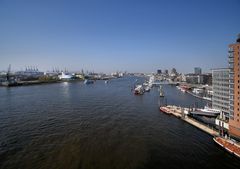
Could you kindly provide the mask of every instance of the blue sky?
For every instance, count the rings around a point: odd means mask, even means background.
[[[240,16],[239,12],[240,0],[86,0],[82,1],[64,0],[0,0],[0,70],[5,70],[11,63],[14,70],[22,69],[26,66],[37,66],[42,70],[51,70],[53,66],[62,69],[66,68],[71,71],[80,70],[82,69],[97,72],[127,71],[132,72],[154,72],[158,69],[170,69],[174,67],[181,72],[192,72],[194,67],[202,67],[204,72],[208,72],[210,68],[227,67],[227,54],[228,44],[234,43],[237,35],[240,31]]]

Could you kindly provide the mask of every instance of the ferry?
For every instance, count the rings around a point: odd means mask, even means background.
[[[134,90],[134,94],[137,95],[142,95],[144,93],[144,89],[142,85],[137,85]]]
[[[215,143],[216,143],[226,150],[227,151],[232,154],[239,158],[240,158],[240,145],[239,145],[228,139],[227,139],[220,137],[214,137],[213,139]]]
[[[73,76],[72,75],[68,73],[62,72],[61,75],[58,75],[58,78],[63,81],[67,81],[72,80]]]
[[[195,109],[197,110],[192,112],[189,114],[195,115],[199,115],[211,117],[216,117],[222,112],[219,110],[210,108],[207,106],[206,106],[202,109]]]
[[[165,113],[170,115],[171,113],[169,109],[163,106],[160,106],[159,110],[160,108],[160,112],[161,111]]]

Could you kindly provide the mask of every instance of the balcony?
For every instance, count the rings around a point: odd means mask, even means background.
[[[228,51],[229,53],[233,53],[234,51],[232,47],[230,47]]]
[[[234,63],[234,58],[233,57],[229,57],[228,62],[230,63]]]
[[[228,58],[234,58],[234,57],[233,53],[229,53],[228,56]]]

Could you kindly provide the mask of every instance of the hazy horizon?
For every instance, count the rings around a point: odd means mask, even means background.
[[[107,0],[99,1],[95,0],[83,1],[43,0],[35,1],[25,0],[21,1],[13,0],[9,1],[3,0],[0,3],[0,18],[1,22],[0,37],[0,70],[7,70],[8,65],[11,64],[13,70],[24,70],[26,66],[37,66],[41,71],[52,70],[53,68],[66,69],[70,71],[83,70],[108,73],[117,71],[140,72],[155,72],[159,69],[163,70],[175,67],[178,72],[188,73],[193,72],[194,67],[201,67],[204,72],[210,72],[210,68],[227,67],[227,63],[228,45],[235,42],[237,34],[240,33],[240,26],[238,9],[240,5],[240,1],[236,0],[209,1],[205,0],[201,1],[194,1],[187,0],[183,3],[179,1],[175,0],[148,1],[144,0],[115,1]]]

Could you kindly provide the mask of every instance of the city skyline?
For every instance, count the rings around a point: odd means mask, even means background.
[[[66,68],[70,71],[74,71],[83,69],[91,71],[108,73],[117,71],[140,72],[154,72],[158,69],[170,69],[174,67],[181,73],[193,72],[193,67],[201,67],[204,72],[210,72],[210,68],[227,67],[227,59],[228,44],[235,42],[236,37],[239,32],[240,23],[236,22],[238,19],[238,9],[240,2],[236,0],[226,1],[204,1],[198,2],[184,1],[185,3],[174,1],[100,1],[83,1],[79,2],[75,1],[36,1],[32,2],[27,0],[22,2],[14,1],[0,1],[0,18],[2,22],[0,33],[0,70],[6,70],[10,63],[15,70],[24,69],[26,65],[30,65],[36,66],[41,70],[50,70],[54,67]]]

